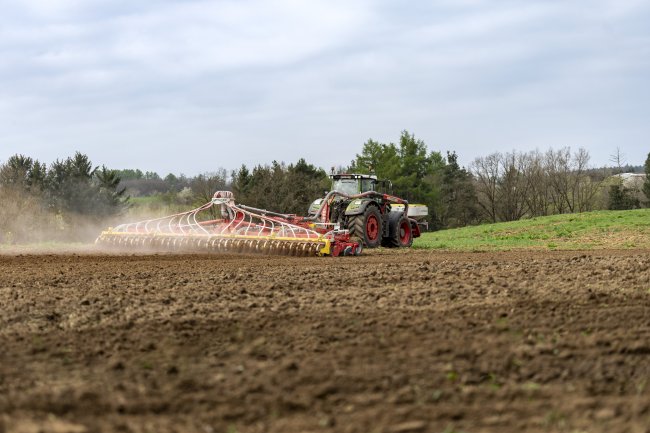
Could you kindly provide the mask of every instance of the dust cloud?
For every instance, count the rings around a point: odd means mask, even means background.
[[[73,213],[63,214],[47,206],[41,196],[27,193],[22,189],[0,188],[0,254],[10,255],[21,254],[54,254],[95,253],[103,251],[95,244],[96,238],[106,229],[135,218],[142,219],[144,215],[129,215],[128,211],[118,215],[107,217],[82,215]]]

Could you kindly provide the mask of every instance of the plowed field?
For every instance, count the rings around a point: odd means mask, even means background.
[[[650,432],[650,255],[649,251],[465,253],[379,250],[360,257],[322,258],[151,255],[143,256],[64,255],[0,256],[0,432],[7,432],[362,432],[624,432]]]

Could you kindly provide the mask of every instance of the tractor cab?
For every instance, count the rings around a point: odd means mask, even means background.
[[[388,189],[392,189],[392,185],[390,181],[384,180],[378,180],[376,175],[354,174],[331,174],[330,177],[332,181],[331,191],[338,191],[350,195],[354,195],[371,191],[383,192],[387,192]]]

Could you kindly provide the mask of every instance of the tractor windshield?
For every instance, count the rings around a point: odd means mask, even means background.
[[[375,185],[376,181],[373,179],[362,179],[361,182],[362,187],[361,192],[375,191]]]
[[[332,190],[344,193],[350,195],[355,195],[359,193],[358,183],[358,179],[334,179],[332,186]]]

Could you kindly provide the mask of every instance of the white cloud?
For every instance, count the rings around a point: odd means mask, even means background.
[[[268,2],[256,0],[245,2],[220,2],[174,3],[152,12],[119,18],[112,31],[116,35],[114,45],[109,49],[116,59],[135,63],[146,68],[161,67],[159,73],[188,75],[232,68],[270,66],[275,67],[294,62],[327,49],[333,49],[343,43],[356,28],[363,25],[364,11],[358,7],[348,7],[343,1],[333,8],[331,2],[315,1],[307,3],[287,0]]]
[[[579,1],[527,1],[447,0],[438,2],[344,1],[340,0],[157,1],[130,2],[119,0],[45,2],[36,0],[4,4],[0,2],[0,160],[20,150],[47,161],[82,149],[98,161],[116,167],[130,166],[190,173],[209,169],[215,164],[230,168],[274,159],[292,161],[302,156],[324,166],[348,163],[368,137],[391,141],[406,127],[433,146],[457,150],[463,162],[500,147],[584,144],[595,154],[612,153],[604,148],[626,142],[631,160],[646,151],[640,137],[648,132],[650,57],[649,7],[644,0],[595,0],[587,7]],[[248,149],[241,154],[231,149]]]

